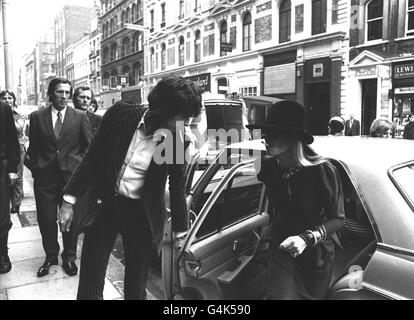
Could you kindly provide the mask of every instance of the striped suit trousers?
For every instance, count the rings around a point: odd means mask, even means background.
[[[82,249],[80,273],[77,300],[102,300],[106,271],[110,255],[118,233],[122,235],[125,257],[124,295],[126,300],[144,300],[146,296],[146,283],[153,250],[152,241],[152,237],[142,201],[129,199],[119,195],[115,195],[113,199],[103,209],[100,217],[93,226],[86,230]]]

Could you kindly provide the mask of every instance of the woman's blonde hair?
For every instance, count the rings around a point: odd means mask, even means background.
[[[296,144],[295,144],[297,159],[301,166],[303,167],[307,167],[319,165],[327,161],[327,159],[321,156],[314,151],[308,144],[304,143],[300,140],[296,140]]]

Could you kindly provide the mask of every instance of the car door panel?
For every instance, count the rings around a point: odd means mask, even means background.
[[[264,195],[265,191],[263,185],[257,179],[255,173],[251,171],[254,162],[250,161],[243,164],[237,165],[226,174],[203,206],[186,241],[183,253],[179,261],[178,271],[181,288],[185,290],[197,291],[202,298],[217,299],[228,299],[236,296],[237,291],[251,280],[260,275],[263,268],[254,257],[255,252],[261,238],[269,222],[269,215],[263,209]],[[212,215],[216,216],[211,219]]]
[[[269,217],[267,213],[261,213],[250,218],[241,223],[220,232],[212,236],[198,242],[191,246],[189,250],[184,253],[180,264],[185,273],[180,274],[181,286],[188,288],[192,287],[197,290],[201,282],[207,283],[216,288],[216,294],[215,299],[229,297],[234,291],[234,286],[240,286],[239,282],[246,282],[246,274],[252,274],[255,276],[258,266],[252,266],[248,265],[258,262],[254,259],[254,254],[261,234],[264,227],[266,227],[269,221]],[[233,288],[227,288],[227,294],[225,286],[230,286]],[[221,297],[217,295],[217,292],[221,293]],[[193,281],[196,279],[200,281]]]

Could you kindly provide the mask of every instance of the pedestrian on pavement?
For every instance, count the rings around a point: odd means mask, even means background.
[[[9,272],[12,267],[8,254],[8,234],[12,224],[10,217],[9,186],[14,184],[18,178],[17,170],[20,160],[20,151],[17,131],[15,125],[12,111],[8,104],[7,104],[0,100],[0,273],[3,274]]]
[[[84,156],[89,146],[92,135],[86,114],[67,106],[73,90],[69,80],[61,78],[55,78],[50,83],[47,92],[51,105],[44,109],[33,112],[30,117],[28,157],[29,155],[29,168],[34,179],[34,189],[38,221],[46,257],[44,263],[36,273],[40,277],[47,275],[51,266],[58,264],[59,246],[57,235],[57,223],[58,206],[62,205],[63,188]],[[63,239],[62,267],[67,274],[72,276],[77,274],[77,267],[75,263],[77,243],[77,233],[61,230]]]
[[[102,117],[95,114],[97,108],[97,104],[95,110],[92,106],[92,101],[97,99],[94,98],[94,94],[90,87],[84,86],[80,87],[76,88],[73,94],[73,98],[72,100],[75,108],[82,111],[86,112],[91,128],[93,135],[95,135],[102,121]]]
[[[79,284],[77,298],[83,300],[103,299],[104,280],[109,257],[118,233],[122,234],[125,253],[125,271],[124,292],[126,300],[146,299],[146,283],[150,262],[154,253],[158,253],[163,235],[166,216],[166,208],[164,200],[167,177],[169,177],[170,203],[172,226],[176,239],[181,241],[188,227],[188,214],[185,196],[186,166],[184,153],[188,146],[182,137],[177,143],[176,139],[183,136],[184,128],[175,129],[177,123],[187,123],[190,117],[197,117],[201,111],[201,89],[193,82],[180,77],[172,76],[161,80],[148,95],[149,108],[146,110],[142,107],[119,101],[107,111],[100,128],[87,154],[64,190],[65,195],[60,217],[63,228],[70,228],[73,217],[73,205],[77,198],[86,193],[87,203],[86,215],[80,219],[82,228],[85,232],[82,252]],[[159,148],[164,149],[166,158],[171,155],[171,161],[161,162]],[[184,159],[175,162],[176,156]],[[162,134],[158,129],[164,129]]]
[[[284,100],[273,104],[264,124],[248,125],[248,129],[262,129],[268,152],[260,159],[261,163],[258,179],[265,184],[273,213],[271,227],[268,234],[269,248],[266,258],[267,262],[266,282],[268,298],[277,300],[306,299],[322,299],[326,297],[331,278],[335,251],[335,243],[338,239],[336,232],[343,227],[344,213],[344,199],[340,176],[335,166],[328,160],[316,154],[309,146],[315,139],[306,130],[306,121],[304,107],[297,102]]]
[[[408,119],[409,117],[409,122],[405,125],[403,137],[405,139],[414,140],[414,114],[410,113]]]
[[[328,129],[329,134],[327,135],[334,136],[344,136],[345,124],[345,122],[343,118],[339,116],[334,116],[329,120]]]
[[[345,136],[359,136],[360,134],[360,123],[356,118],[355,120],[354,114],[350,114],[350,119],[347,120],[345,124]]]
[[[4,90],[0,92],[0,100],[7,103],[11,108],[13,113],[14,121],[18,134],[19,143],[20,147],[20,161],[18,167],[18,178],[15,183],[11,187],[10,193],[11,209],[12,214],[20,213],[20,208],[23,196],[23,171],[25,155],[25,144],[27,139],[25,134],[25,130],[26,118],[19,113],[17,104],[16,103],[16,97],[13,91],[8,90]]]
[[[385,118],[376,118],[371,125],[370,130],[370,136],[372,137],[387,138],[394,138],[395,134],[395,126],[392,122]]]

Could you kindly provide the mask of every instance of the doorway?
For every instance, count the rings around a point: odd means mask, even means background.
[[[312,83],[307,85],[307,96],[308,118],[308,129],[311,134],[316,135],[328,135],[328,125],[330,117],[330,82],[322,82],[320,83]]]
[[[362,135],[369,135],[370,127],[372,123],[377,117],[377,79],[369,79],[361,81],[362,96],[361,117],[361,124],[362,128],[361,129]]]

